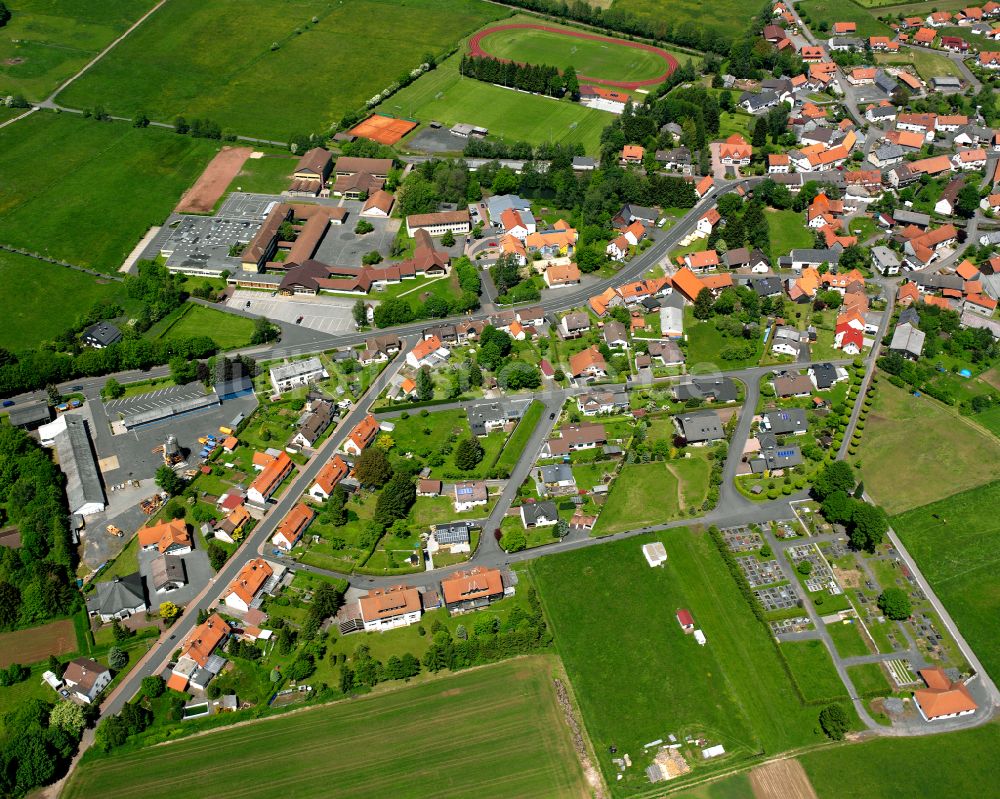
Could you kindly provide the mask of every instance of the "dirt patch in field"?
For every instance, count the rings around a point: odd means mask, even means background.
[[[857,588],[861,586],[863,580],[863,576],[860,570],[854,569],[842,569],[833,565],[834,576],[843,588]]]
[[[238,174],[253,151],[246,147],[224,147],[207,166],[204,171],[194,184],[183,196],[174,210],[178,213],[209,213],[232,181]]]
[[[61,655],[76,651],[77,644],[73,621],[68,618],[40,626],[18,631],[0,634],[0,667],[6,667],[15,662],[27,665],[44,660],[51,654]]]
[[[792,759],[771,762],[753,770],[748,774],[756,799],[819,799],[799,761]]]
[[[14,57],[7,59],[3,62],[5,66],[16,66],[25,63],[25,59],[21,57]]]

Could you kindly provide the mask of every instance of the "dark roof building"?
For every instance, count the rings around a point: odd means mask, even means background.
[[[82,340],[85,345],[97,348],[105,348],[121,340],[122,334],[120,330],[113,324],[109,322],[98,322],[85,330],[82,335]]]

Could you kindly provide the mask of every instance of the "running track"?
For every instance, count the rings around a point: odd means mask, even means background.
[[[676,59],[663,49],[641,43],[549,26],[532,24],[508,24],[495,26],[479,32],[470,39],[470,54],[475,57],[494,57],[482,48],[480,42],[484,37],[497,32],[516,29],[533,29],[595,41],[609,42],[621,46],[645,50],[655,54],[667,62],[668,68],[658,77],[636,81],[616,81],[582,75],[578,75],[578,82],[618,87],[625,89],[632,89],[661,83],[680,66]]]

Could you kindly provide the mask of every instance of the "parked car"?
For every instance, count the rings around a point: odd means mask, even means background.
[[[16,401],[12,400],[8,399],[9,400],[4,400],[2,404],[2,407],[10,407],[14,405]]]

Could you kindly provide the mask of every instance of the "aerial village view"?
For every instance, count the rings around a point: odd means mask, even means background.
[[[1000,692],[1000,2],[870,0],[503,0],[0,0],[0,797],[87,799],[266,797],[629,799],[948,799],[999,796]]]

